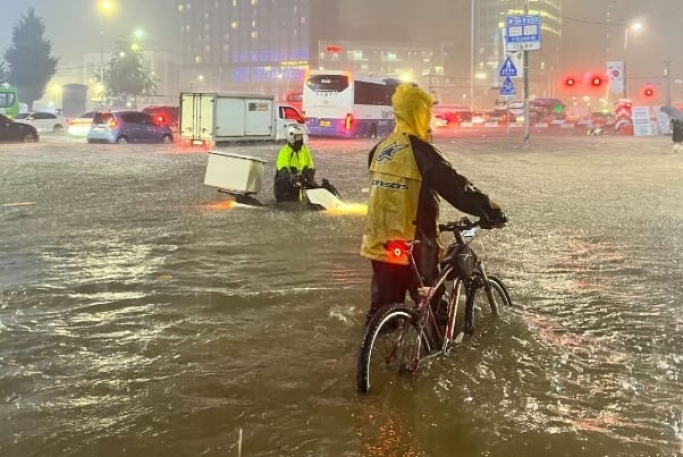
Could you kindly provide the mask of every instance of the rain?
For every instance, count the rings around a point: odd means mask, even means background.
[[[683,119],[683,4],[677,0],[406,1],[258,0],[208,1],[32,0],[0,4],[0,287],[0,455],[5,456],[479,456],[683,456],[682,340],[683,158],[671,130],[671,119]],[[371,264],[360,253],[369,192],[368,152],[395,127],[390,101],[395,85],[408,82],[420,87],[434,98],[430,140],[453,167],[504,208],[510,222],[502,229],[482,230],[472,245],[494,275],[506,284],[515,305],[498,316],[479,319],[473,333],[422,364],[418,373],[398,373],[389,388],[359,394],[355,381],[370,299]],[[290,127],[301,129],[314,160],[316,182],[328,179],[341,194],[321,207],[303,202],[278,203],[274,194],[278,152],[288,146]],[[218,180],[244,179],[244,189],[224,189],[210,179],[212,159],[248,161],[250,169],[219,169]],[[508,17],[540,17],[540,42],[509,39],[515,25]],[[464,216],[442,199],[439,222]],[[137,136],[126,125],[147,122],[148,136]],[[339,115],[321,109],[339,103]]]

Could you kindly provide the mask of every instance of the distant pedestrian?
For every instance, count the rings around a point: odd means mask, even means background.
[[[683,152],[683,120],[676,119],[672,119],[671,123],[672,131],[672,138],[674,145],[673,152]]]

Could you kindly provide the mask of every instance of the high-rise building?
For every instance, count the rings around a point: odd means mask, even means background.
[[[317,46],[313,46],[318,40],[335,34],[338,2],[327,0],[185,0],[176,6],[181,16],[181,32],[183,36],[183,61],[186,71],[183,78],[191,88],[202,88],[214,90],[227,87],[240,87],[255,90],[263,86],[284,85],[286,81],[301,80],[311,58],[311,51],[317,52]],[[323,10],[331,19],[322,24],[311,20],[320,16]]]
[[[271,91],[288,92],[302,82],[306,68],[331,64],[325,51],[330,44],[342,42],[350,54],[343,56],[350,69],[363,70],[364,65],[353,60],[374,55],[379,59],[400,55],[407,60],[398,65],[378,65],[374,61],[367,71],[403,71],[410,68],[419,73],[428,72],[435,86],[444,81],[434,68],[433,76],[430,67],[440,67],[440,72],[464,68],[469,54],[461,37],[466,37],[467,31],[463,30],[461,4],[467,1],[424,0],[420,5],[406,0],[183,0],[176,6],[181,18],[182,52],[185,71],[181,77],[185,89]]]
[[[562,5],[560,0],[538,0],[529,2],[528,14],[525,11],[525,0],[479,0],[472,2],[474,9],[472,17],[473,47],[474,52],[472,58],[473,94],[475,104],[485,104],[498,97],[494,89],[500,85],[498,71],[505,58],[504,37],[505,17],[509,15],[518,16],[527,14],[541,16],[541,50],[529,51],[530,85],[532,95],[541,96],[553,96],[553,81],[559,70],[559,52],[562,35]],[[517,93],[521,95],[521,89]]]

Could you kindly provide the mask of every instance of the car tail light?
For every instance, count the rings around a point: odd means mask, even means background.
[[[118,126],[118,122],[114,119],[112,119],[114,118],[110,119],[108,125],[109,129],[113,129],[117,127]]]
[[[157,122],[160,124],[164,124],[165,120],[166,119],[162,116],[158,116],[157,118]]]
[[[347,113],[345,120],[345,126],[346,130],[351,130],[353,125],[353,121],[354,119],[352,114],[351,113]]]

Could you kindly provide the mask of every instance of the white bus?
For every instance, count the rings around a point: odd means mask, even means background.
[[[347,138],[356,137],[376,137],[386,135],[392,131],[395,124],[391,98],[397,86],[401,83],[398,79],[356,76],[347,71],[325,70],[312,70],[307,73],[303,89],[303,114],[306,118],[306,123],[310,136],[326,136]]]

